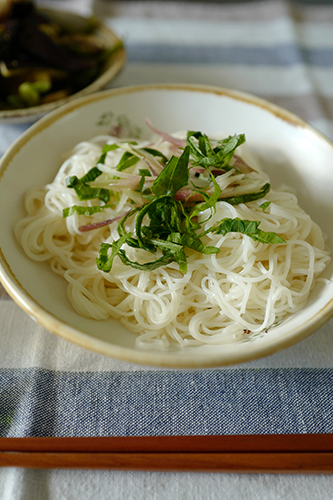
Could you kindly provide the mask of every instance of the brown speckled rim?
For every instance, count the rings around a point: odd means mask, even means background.
[[[132,363],[167,368],[211,368],[238,364],[250,361],[270,355],[291,346],[308,336],[326,323],[333,315],[333,298],[319,311],[315,314],[309,320],[266,345],[257,345],[252,349],[253,345],[246,344],[250,347],[247,352],[229,352],[227,356],[222,353],[213,353],[205,354],[200,348],[189,351],[190,355],[184,356],[185,350],[176,351],[171,354],[163,351],[147,351],[123,347],[97,339],[75,328],[68,325],[43,308],[29,295],[11,269],[0,247],[0,279],[7,292],[19,306],[38,323],[49,331],[77,345],[100,354]],[[263,109],[295,127],[300,127],[308,130],[331,147],[333,159],[333,144],[320,133],[303,120],[290,112],[255,96],[218,87],[194,85],[170,84],[154,84],[125,87],[101,92],[80,98],[54,111],[40,120],[19,137],[5,154],[0,162],[0,181],[11,161],[24,145],[36,135],[49,127],[64,116],[88,104],[119,95],[153,91],[167,91],[174,92],[181,91],[214,94],[245,102]]]

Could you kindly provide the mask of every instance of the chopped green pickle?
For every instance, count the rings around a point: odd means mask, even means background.
[[[122,46],[122,42],[117,41],[109,46],[98,34],[99,22],[93,17],[82,23],[79,18],[66,18],[59,20],[57,15],[44,13],[36,8],[32,0],[17,0],[10,4],[0,23],[0,109],[12,109],[25,108],[47,103],[77,92],[88,85],[100,75],[106,63]]]

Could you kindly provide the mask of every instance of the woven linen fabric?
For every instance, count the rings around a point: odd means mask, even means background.
[[[327,433],[333,432],[333,321],[329,322],[314,334],[293,347],[266,358],[234,367],[206,370],[165,370],[133,365],[87,351],[47,332],[21,311],[0,285],[0,437],[37,436],[90,436]],[[333,3],[266,1],[233,2],[111,1],[74,1],[48,0],[47,5],[70,8],[87,13],[93,7],[124,41],[128,54],[126,67],[113,81],[110,87],[147,83],[191,83],[215,85],[253,93],[297,113],[333,140]],[[0,470],[0,500],[89,499],[221,499],[331,499],[333,480],[330,476],[302,476],[169,473],[90,471],[31,471],[12,468]],[[2,123],[0,127],[0,155],[26,130],[27,125],[10,125]]]

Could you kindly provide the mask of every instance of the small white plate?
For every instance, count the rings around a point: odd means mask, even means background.
[[[248,146],[253,149],[271,178],[272,187],[283,182],[295,187],[301,205],[329,236],[329,246],[333,241],[333,206],[332,197],[333,175],[333,148],[330,142],[298,117],[256,97],[220,88],[180,85],[151,85],[100,92],[74,101],[44,117],[19,138],[4,156],[0,164],[0,276],[4,286],[20,307],[48,330],[88,349],[113,357],[137,363],[169,367],[211,367],[239,363],[268,355],[296,343],[322,326],[333,314],[333,284],[319,283],[311,294],[307,307],[254,341],[218,346],[208,346],[184,349],[176,347],[163,351],[144,351],[135,348],[135,334],[128,332],[117,320],[96,321],[83,318],[73,310],[66,297],[66,282],[50,270],[47,264],[30,261],[14,239],[13,228],[16,222],[24,216],[23,197],[27,189],[42,186],[52,181],[62,161],[62,155],[80,141],[108,132],[115,126],[127,127],[128,136],[139,133],[148,137],[150,133],[145,124],[145,118],[149,117],[155,126],[167,132],[187,129],[204,131],[207,135],[223,131],[229,134],[245,132]],[[323,273],[326,278],[332,279],[333,263]]]

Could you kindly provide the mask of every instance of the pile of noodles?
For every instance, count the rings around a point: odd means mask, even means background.
[[[278,244],[262,244],[241,233],[209,234],[205,237],[205,244],[219,247],[220,253],[206,255],[192,251],[188,252],[188,272],[183,276],[175,262],[148,272],[123,265],[119,258],[115,258],[113,266],[109,274],[97,269],[96,261],[101,243],[118,239],[117,222],[89,231],[79,230],[87,221],[87,217],[76,214],[63,219],[63,209],[78,203],[74,190],[66,187],[65,178],[74,175],[80,177],[88,172],[100,158],[103,144],[118,141],[108,136],[100,136],[88,141],[80,143],[61,167],[53,182],[42,189],[28,191],[25,200],[27,216],[16,225],[15,235],[27,255],[35,261],[48,261],[53,271],[64,277],[68,284],[67,295],[74,309],[81,315],[103,321],[109,317],[118,318],[129,330],[138,334],[137,345],[146,348],[164,348],[175,342],[182,346],[236,342],[265,331],[280,322],[288,315],[304,308],[317,277],[326,267],[330,259],[322,231],[300,207],[294,194],[271,190],[264,198],[234,206],[226,202],[218,202],[213,216],[209,219],[209,210],[200,214],[204,229],[226,217],[260,221],[260,229],[279,234],[286,242]],[[89,218],[89,222],[118,217],[124,214],[130,205],[131,189],[123,186],[118,192],[114,206]],[[98,165],[110,180],[114,175],[114,169],[123,151],[108,152],[104,165]],[[127,246],[126,253],[131,260],[145,262],[151,258],[145,251]],[[175,151],[175,146],[162,137],[153,146],[168,156]],[[135,216],[126,222],[126,230],[135,232],[134,226]],[[252,173],[252,177],[265,178],[261,171]],[[97,202],[86,201],[79,204],[89,206]],[[130,172],[137,172],[141,165],[137,164]],[[261,205],[265,202],[270,202],[264,211]],[[152,145],[147,140],[142,145]]]

